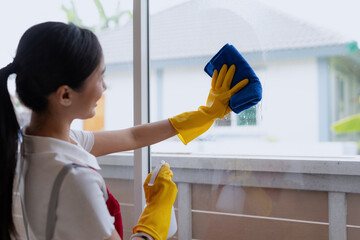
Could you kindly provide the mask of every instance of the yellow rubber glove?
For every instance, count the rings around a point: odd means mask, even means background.
[[[170,225],[171,215],[171,210],[176,198],[177,192],[177,188],[175,184],[172,180],[173,174],[170,168],[169,164],[165,163],[161,168],[155,181],[153,186],[148,186],[151,176],[153,172],[148,175],[143,186],[144,186],[145,196],[147,205],[143,211],[139,219],[137,225],[133,229],[133,233],[143,232],[148,234],[156,240],[166,240],[168,233]]]
[[[210,92],[205,106],[200,106],[197,111],[186,112],[169,119],[174,128],[177,130],[179,138],[185,145],[208,130],[212,125],[216,119],[221,119],[231,112],[230,106],[228,106],[230,98],[248,84],[249,80],[245,79],[236,84],[233,88],[230,89],[231,84],[235,71],[235,65],[232,65],[227,71],[227,66],[225,63],[221,69],[219,75],[217,70],[214,70]]]

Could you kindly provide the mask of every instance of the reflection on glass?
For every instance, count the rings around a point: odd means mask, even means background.
[[[238,115],[237,116],[237,124],[238,126],[245,125],[256,125],[257,121],[256,120],[256,107],[252,107],[250,108],[245,110]]]
[[[338,155],[356,155],[358,151],[358,133],[338,133],[331,127],[340,119],[356,114],[360,111],[359,96],[358,49],[356,41],[333,30],[322,28],[304,16],[302,20],[291,12],[281,12],[268,3],[249,1],[226,1],[227,4],[221,4],[217,1],[195,1],[182,1],[159,12],[155,3],[150,4],[151,19],[150,23],[151,97],[151,121],[167,118],[185,111],[195,110],[201,105],[205,104],[211,80],[203,71],[204,66],[225,43],[233,44],[248,61],[260,79],[263,86],[263,99],[260,104],[237,115],[233,113],[228,117],[217,121],[211,129],[186,147],[180,145],[177,138],[173,138],[154,147],[155,152],[192,152],[221,154],[225,152],[232,154],[329,156]],[[237,143],[242,147],[232,147],[230,143]],[[231,146],[225,150],[215,146]],[[254,152],[254,143],[259,145]]]
[[[157,3],[150,1],[150,61],[151,73],[150,77],[151,121],[167,118],[185,111],[195,110],[206,102],[211,80],[204,70],[204,66],[225,43],[233,44],[247,60],[260,79],[263,87],[263,99],[261,103],[238,114],[231,113],[224,118],[217,120],[210,130],[185,146],[175,137],[151,147],[153,166],[162,159],[170,163],[179,191],[176,206],[179,229],[177,239],[329,239],[329,235],[336,236],[346,236],[350,239],[356,239],[360,219],[351,214],[352,218],[346,223],[346,214],[352,212],[358,212],[360,208],[353,203],[358,196],[359,191],[348,199],[352,203],[349,209],[337,207],[346,201],[346,186],[338,180],[342,178],[353,183],[345,166],[350,158],[354,176],[358,176],[358,151],[359,132],[340,133],[333,129],[333,125],[342,119],[359,113],[360,65],[356,36],[345,36],[334,28],[323,28],[313,21],[312,12],[321,3],[306,1],[292,1],[290,5],[284,1],[246,0],[207,1],[194,0],[190,1],[179,1],[172,5],[165,1],[160,3],[168,6],[157,12]],[[331,12],[338,8],[332,3],[320,1],[327,8],[321,7],[322,16],[331,16]],[[332,218],[335,209],[345,216],[343,220]],[[300,9],[288,5],[300,6],[302,3],[308,11],[299,15]],[[343,21],[347,11],[353,12],[348,7],[343,18],[337,22],[345,28],[347,24]],[[342,230],[333,230],[330,221],[338,226],[342,224]]]

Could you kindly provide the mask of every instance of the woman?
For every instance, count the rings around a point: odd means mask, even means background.
[[[106,188],[103,178],[96,171],[99,167],[95,157],[111,153],[134,149],[153,144],[178,134],[179,138],[186,144],[207,130],[217,118],[222,118],[231,111],[228,106],[229,98],[249,82],[245,79],[230,89],[231,81],[235,71],[235,65],[228,69],[225,64],[219,73],[214,71],[212,86],[206,106],[201,106],[197,111],[187,112],[165,120],[116,131],[87,132],[70,130],[73,119],[87,119],[94,116],[96,104],[106,88],[103,78],[105,68],[102,50],[97,38],[91,31],[69,24],[54,22],[46,22],[34,26],[27,30],[20,40],[13,62],[0,70],[0,95],[1,99],[0,110],[1,145],[0,188],[0,239],[8,239],[16,233],[12,217],[12,195],[19,136],[23,136],[23,150],[24,170],[22,174],[24,187],[21,193],[24,204],[24,211],[29,223],[29,234],[31,239],[45,239],[46,225],[50,196],[55,178],[67,163],[74,163],[82,167],[73,168],[65,178],[61,187],[56,210],[56,222],[53,235],[53,239],[109,239],[113,240],[122,238],[122,228],[120,210],[117,202]],[[171,207],[175,200],[177,190],[175,185],[171,180],[172,174],[168,166],[162,169],[158,183],[146,191],[147,206],[134,229],[133,239],[142,239],[146,238],[165,239],[169,228]],[[16,74],[16,91],[22,103],[32,110],[30,124],[21,130],[16,118],[7,87],[7,79],[12,73]],[[156,204],[164,200],[166,195],[166,204]]]

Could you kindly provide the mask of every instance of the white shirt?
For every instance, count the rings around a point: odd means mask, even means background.
[[[77,131],[72,130],[70,134],[71,139],[78,144],[77,145],[54,138],[26,135],[23,128],[23,148],[24,170],[22,175],[24,180],[24,188],[20,193],[23,198],[29,225],[29,238],[38,240],[45,239],[47,214],[49,201],[54,181],[56,177],[64,165],[71,162],[97,169],[100,169],[96,159],[93,155],[89,153],[94,143],[94,137],[91,132]],[[56,217],[57,217],[53,239],[70,240],[76,239],[81,240],[88,240],[92,239],[97,240],[109,238],[114,228],[114,219],[109,213],[106,204],[107,195],[106,186],[104,180],[100,174],[94,170],[89,168],[78,167],[71,170],[65,177],[60,189],[58,204],[56,211]]]

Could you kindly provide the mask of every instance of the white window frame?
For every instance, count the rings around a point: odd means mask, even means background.
[[[133,67],[134,99],[134,125],[144,124],[149,122],[149,23],[149,4],[148,0],[133,0]],[[146,147],[139,149],[134,150],[134,224],[136,224],[139,217],[145,204],[145,198],[142,185],[145,180],[148,173],[149,173],[150,153],[150,147]]]
[[[133,0],[133,9],[134,13],[133,18],[133,28],[134,76],[134,125],[142,124],[149,122],[149,0]],[[353,156],[349,157],[345,156],[337,157],[322,157],[319,165],[313,164],[308,160],[319,161],[313,157],[282,157],[280,160],[279,157],[264,156],[259,161],[259,165],[265,169],[261,170],[265,172],[271,171],[269,163],[275,160],[283,162],[278,166],[297,166],[301,174],[312,174],[318,170],[327,171],[327,167],[322,167],[330,164],[335,166],[331,170],[338,174],[348,175],[355,171],[354,175],[358,175],[358,170],[360,161],[359,156]],[[134,216],[135,225],[145,204],[145,200],[142,185],[150,169],[150,147],[139,149],[134,152]],[[337,215],[330,214],[330,239],[346,239],[346,218],[342,214],[339,218]],[[337,190],[333,195],[333,191],[329,196],[331,206],[337,206],[338,193],[339,189],[335,189]],[[276,169],[275,172],[288,172],[290,169]],[[341,164],[350,165],[352,166],[344,166],[343,171],[338,169]],[[339,199],[344,203],[344,196],[343,192]],[[251,162],[256,162],[256,157],[252,156]],[[336,210],[342,213],[345,207]],[[172,156],[169,160],[176,159],[176,156]],[[346,192],[359,192],[351,190]],[[320,174],[330,174],[321,172]],[[259,127],[251,127],[252,129]],[[342,222],[339,226],[338,222]]]

